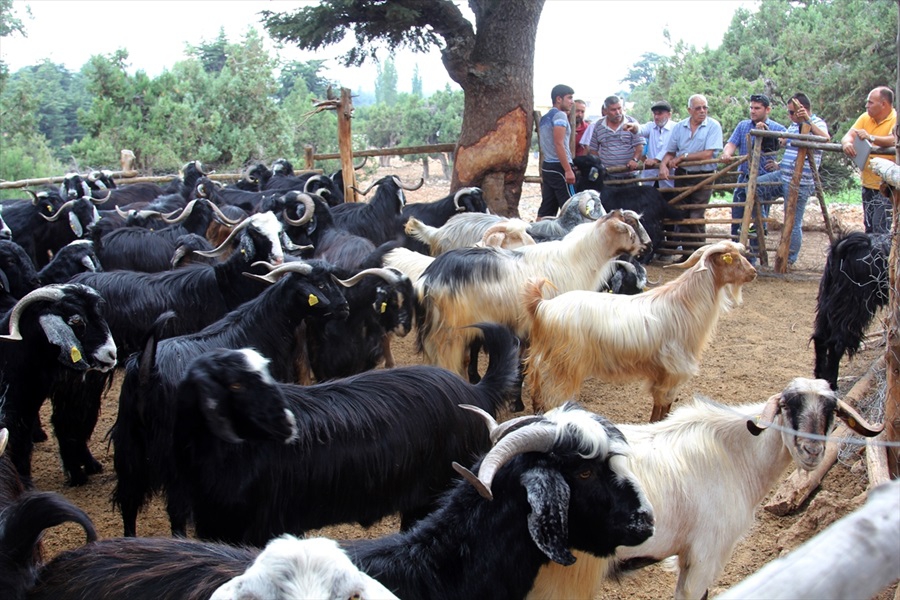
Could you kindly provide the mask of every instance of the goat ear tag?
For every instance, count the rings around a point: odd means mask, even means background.
[[[380,311],[383,315],[386,311],[386,309],[387,305],[386,302],[382,302],[380,306]]]
[[[70,351],[70,356],[73,363],[79,363],[82,359],[82,355],[77,347],[73,346]]]
[[[729,254],[725,254],[722,259],[724,263],[728,265],[732,264],[733,260],[733,257]]]
[[[309,294],[308,301],[309,306],[313,306],[319,303],[319,299],[313,294]]]
[[[594,182],[598,180],[600,174],[598,169],[596,167],[592,167],[590,170],[589,175],[588,177],[590,181]]]

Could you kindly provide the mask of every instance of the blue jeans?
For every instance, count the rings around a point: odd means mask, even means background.
[[[803,218],[808,199],[814,192],[814,183],[801,183],[797,201],[794,222],[791,234],[788,262],[792,264],[797,261],[802,243],[802,228]],[[780,170],[762,176],[757,179],[757,189],[756,198],[757,202],[775,199],[782,196],[787,204],[790,182],[782,179]],[[763,216],[768,217],[769,205],[764,203],[761,207]],[[772,182],[780,182],[782,186],[772,185],[763,185]]]

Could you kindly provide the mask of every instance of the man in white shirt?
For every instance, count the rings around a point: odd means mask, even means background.
[[[658,167],[666,153],[666,146],[674,124],[671,120],[672,107],[667,101],[663,100],[654,103],[651,107],[654,121],[643,124],[639,131],[640,135],[645,138],[644,152],[646,156],[642,177],[647,178],[657,177],[659,173]],[[654,182],[654,187],[663,188],[674,188],[674,181],[670,179]]]

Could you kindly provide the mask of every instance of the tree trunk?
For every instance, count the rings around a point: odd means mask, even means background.
[[[495,0],[470,3],[476,15],[476,34],[471,48],[450,45],[443,51],[443,61],[451,76],[464,89],[465,99],[462,129],[457,147],[450,189],[466,186],[481,186],[491,211],[504,216],[517,217],[533,127],[533,69],[536,32],[544,0]]]
[[[429,160],[427,156],[423,156],[421,160],[423,168],[423,173],[422,177],[426,180],[428,180],[430,176],[429,173]]]

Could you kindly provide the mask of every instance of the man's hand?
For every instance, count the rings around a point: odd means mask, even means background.
[[[564,170],[565,176],[565,180],[567,184],[574,184],[576,180],[575,173],[569,165],[565,165]]]
[[[656,159],[650,158],[649,158],[645,160],[644,164],[644,168],[647,169],[656,168],[660,163],[660,161]]]
[[[636,134],[639,132],[639,124],[636,122],[626,122],[623,126],[623,130]]]

